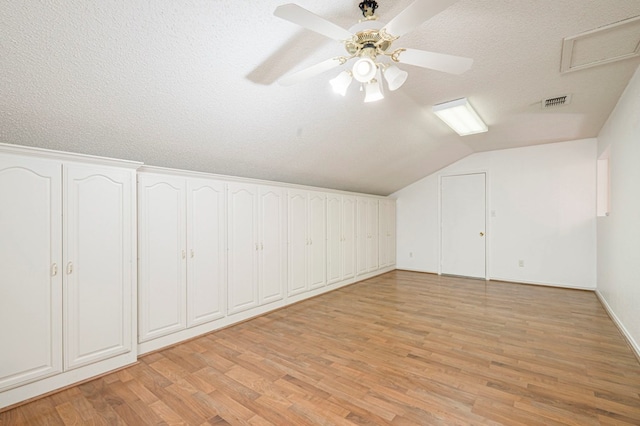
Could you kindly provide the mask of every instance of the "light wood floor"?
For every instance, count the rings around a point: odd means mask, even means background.
[[[140,364],[0,414],[0,424],[68,425],[75,424],[250,424],[254,425],[351,424],[445,425],[462,424],[587,425],[640,424],[640,364],[592,292],[443,277],[427,274],[396,271],[345,288],[142,358]]]

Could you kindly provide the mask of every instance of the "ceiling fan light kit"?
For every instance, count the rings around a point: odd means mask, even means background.
[[[466,98],[462,98],[455,100],[439,104],[432,107],[433,112],[443,121],[457,133],[462,136],[486,132],[488,131],[488,127],[479,116],[470,104]]]
[[[384,98],[381,81],[375,78],[374,77],[371,81],[365,84],[365,96],[364,101],[365,103],[374,102],[380,100]]]
[[[394,65],[389,65],[384,68],[383,73],[388,86],[389,90],[392,91],[396,90],[402,86],[408,77],[408,73],[400,69]]]
[[[337,76],[329,81],[332,87],[334,92],[341,95],[341,96],[345,96],[348,88],[352,81],[353,77],[351,71],[343,71]]]
[[[333,90],[344,96],[353,79],[359,82],[365,93],[365,102],[370,102],[384,98],[382,84],[383,76],[390,91],[398,90],[408,78],[408,73],[397,67],[394,63],[403,63],[449,73],[458,74],[470,69],[473,59],[420,50],[403,48],[391,49],[392,44],[401,36],[417,27],[424,22],[453,4],[458,0],[416,0],[386,24],[380,22],[375,14],[378,4],[372,0],[365,0],[358,4],[364,18],[349,30],[343,28],[295,4],[287,4],[276,7],[274,15],[338,41],[342,43],[349,56],[337,57],[286,76],[279,81],[281,85],[289,85],[307,79],[344,64],[351,59],[357,59],[350,71],[343,71],[330,81]]]

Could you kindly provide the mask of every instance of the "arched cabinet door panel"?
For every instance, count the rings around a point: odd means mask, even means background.
[[[62,372],[62,255],[61,192],[62,170],[61,163],[18,156],[5,156],[0,154],[0,343],[0,391]]]
[[[187,256],[185,222],[185,181],[181,178],[150,174],[140,174],[138,183],[139,223],[139,311],[139,343],[167,335],[186,328],[186,260]]]
[[[131,261],[132,255],[132,232],[134,225],[132,219],[132,174],[128,171],[115,168],[79,165],[65,165],[64,170],[64,236],[63,241],[65,285],[64,304],[65,369],[75,368],[131,351],[132,306],[131,299],[133,282]]]
[[[231,315],[258,306],[258,262],[257,264],[259,246],[258,237],[258,202],[257,189],[255,185],[229,183],[227,196],[228,212],[228,308]]]
[[[284,296],[284,289],[286,282],[286,260],[287,252],[286,229],[286,201],[285,192],[282,188],[262,186],[259,192],[259,232],[260,236],[259,259],[260,303],[264,304],[282,300]]]
[[[224,182],[207,179],[188,179],[187,185],[187,326],[191,327],[221,318],[225,315],[224,288],[226,281],[226,257],[225,237],[226,221],[225,213],[226,200]]]

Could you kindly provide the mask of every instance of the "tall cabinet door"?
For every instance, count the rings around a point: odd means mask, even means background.
[[[185,180],[180,178],[150,174],[140,174],[138,186],[139,216],[139,251],[140,255],[139,270],[139,341],[142,342],[173,333],[186,328],[186,243],[185,220]]]
[[[317,288],[326,285],[326,197],[324,193],[310,192],[308,200],[308,225],[309,247],[308,266],[309,288]]]
[[[228,305],[230,314],[240,312],[258,306],[258,269],[257,258],[259,246],[258,239],[258,202],[257,189],[255,185],[228,183],[228,190]]]
[[[66,278],[64,301],[64,315],[65,369],[75,368],[130,351],[131,347],[133,272],[132,258],[133,208],[133,172],[116,168],[76,165],[64,166],[64,245],[63,250],[65,254],[64,271]]]
[[[327,268],[327,283],[332,284],[341,281],[342,277],[342,265],[343,261],[342,248],[343,243],[342,224],[342,199],[341,195],[335,194],[327,194],[327,260],[326,264]]]
[[[309,239],[307,233],[307,195],[305,191],[289,190],[288,195],[288,293],[290,296],[305,292],[308,288],[307,273],[307,251],[309,244]]]
[[[357,256],[356,274],[360,275],[368,272],[369,247],[368,218],[369,214],[368,209],[369,204],[367,199],[359,197],[357,199],[356,235],[356,248]]]
[[[355,276],[356,268],[356,243],[355,239],[356,231],[356,197],[346,196],[343,197],[342,218],[341,217],[342,225],[342,271],[342,278],[345,279],[353,278]]]
[[[395,201],[390,199],[388,200],[379,200],[379,258],[380,268],[395,265]]]
[[[367,256],[368,258],[368,271],[370,272],[378,269],[378,249],[379,251],[378,242],[379,237],[378,220],[378,200],[370,199],[369,202],[367,222],[367,226],[369,239]]]
[[[261,304],[270,303],[284,298],[284,288],[286,284],[286,257],[287,253],[286,234],[286,201],[284,189],[264,186],[259,188],[259,231],[260,235],[259,266],[259,295]]]
[[[226,218],[225,203],[226,199],[224,183],[219,181],[207,179],[187,179],[187,326],[190,327],[220,318],[225,315],[224,292],[226,281]]]
[[[382,268],[388,266],[389,262],[389,252],[390,248],[388,244],[387,233],[388,235],[389,208],[388,210],[389,201],[385,200],[381,200],[379,203],[379,266]]]
[[[9,155],[0,155],[0,266],[0,343],[4,349],[0,351],[0,391],[57,373],[62,370],[62,285],[61,187],[62,173],[60,163]]]

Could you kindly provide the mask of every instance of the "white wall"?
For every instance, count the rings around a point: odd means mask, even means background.
[[[600,217],[597,222],[598,240],[598,292],[614,317],[634,346],[640,355],[640,67],[635,74],[598,137],[598,148],[599,154],[609,149],[610,185],[610,212],[608,217]]]
[[[392,197],[397,199],[397,268],[438,273],[439,253],[438,185],[440,175],[480,171],[487,171],[487,202],[490,213],[487,218],[489,278],[521,282],[593,289],[596,285],[596,173],[597,139],[582,140],[473,154],[440,171],[396,192]],[[525,267],[517,266],[520,259],[524,260]]]

